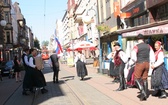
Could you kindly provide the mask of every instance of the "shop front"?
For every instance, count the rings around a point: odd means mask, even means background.
[[[154,43],[157,41],[161,41],[163,45],[163,47],[165,51],[165,53],[168,49],[168,20],[166,23],[165,21],[163,25],[163,22],[162,22],[155,24],[150,24],[143,26],[138,27],[140,28],[135,27],[130,29],[120,31],[121,34],[122,32],[122,37],[126,39],[125,41],[126,41],[124,46],[126,47],[126,52],[129,57],[131,53],[131,51],[133,48],[137,43],[136,36],[139,34],[143,34],[145,37],[145,43],[149,44],[155,51],[154,47]],[[166,62],[167,62],[167,59],[165,59],[165,63],[168,70],[168,66]],[[150,69],[149,75],[150,75],[152,71]]]

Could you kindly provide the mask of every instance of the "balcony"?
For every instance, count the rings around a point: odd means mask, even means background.
[[[82,21],[82,15],[76,15],[75,18],[75,23],[81,23]]]
[[[82,22],[82,16],[84,12],[86,9],[84,8],[85,6],[84,5],[85,3],[80,2],[82,3],[78,4],[78,6],[75,12],[75,15],[74,20],[75,18],[75,23],[79,23]]]

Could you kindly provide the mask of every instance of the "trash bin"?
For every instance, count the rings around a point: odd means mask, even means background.
[[[104,60],[103,63],[103,69],[102,70],[103,74],[108,74],[109,76],[108,72],[109,74],[109,64],[110,64],[109,60]]]

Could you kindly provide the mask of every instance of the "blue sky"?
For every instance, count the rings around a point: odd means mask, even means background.
[[[35,36],[39,39],[40,43],[45,40],[49,40],[49,38],[54,32],[56,25],[56,20],[58,19],[62,19],[63,15],[64,15],[65,11],[67,8],[67,4],[68,0],[12,0],[13,4],[14,2],[18,2],[21,9],[22,15],[23,13],[25,20],[26,18],[26,23],[32,30]]]

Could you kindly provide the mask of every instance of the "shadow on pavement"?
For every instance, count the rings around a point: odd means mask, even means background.
[[[65,76],[67,77],[63,77],[59,79],[64,79],[66,81],[70,80],[74,80],[74,77],[76,76]]]
[[[85,77],[82,81],[90,80],[92,77]]]
[[[51,103],[56,102],[58,101],[54,101],[59,98],[57,97],[61,97],[65,96],[65,92],[62,90],[61,85],[65,84],[65,83],[62,79],[62,82],[60,79],[59,83],[47,82],[46,90],[47,88],[48,90],[48,92],[43,94],[42,94],[40,90],[38,92],[36,96],[33,100],[34,100],[32,105],[37,105],[50,103],[51,101]]]

